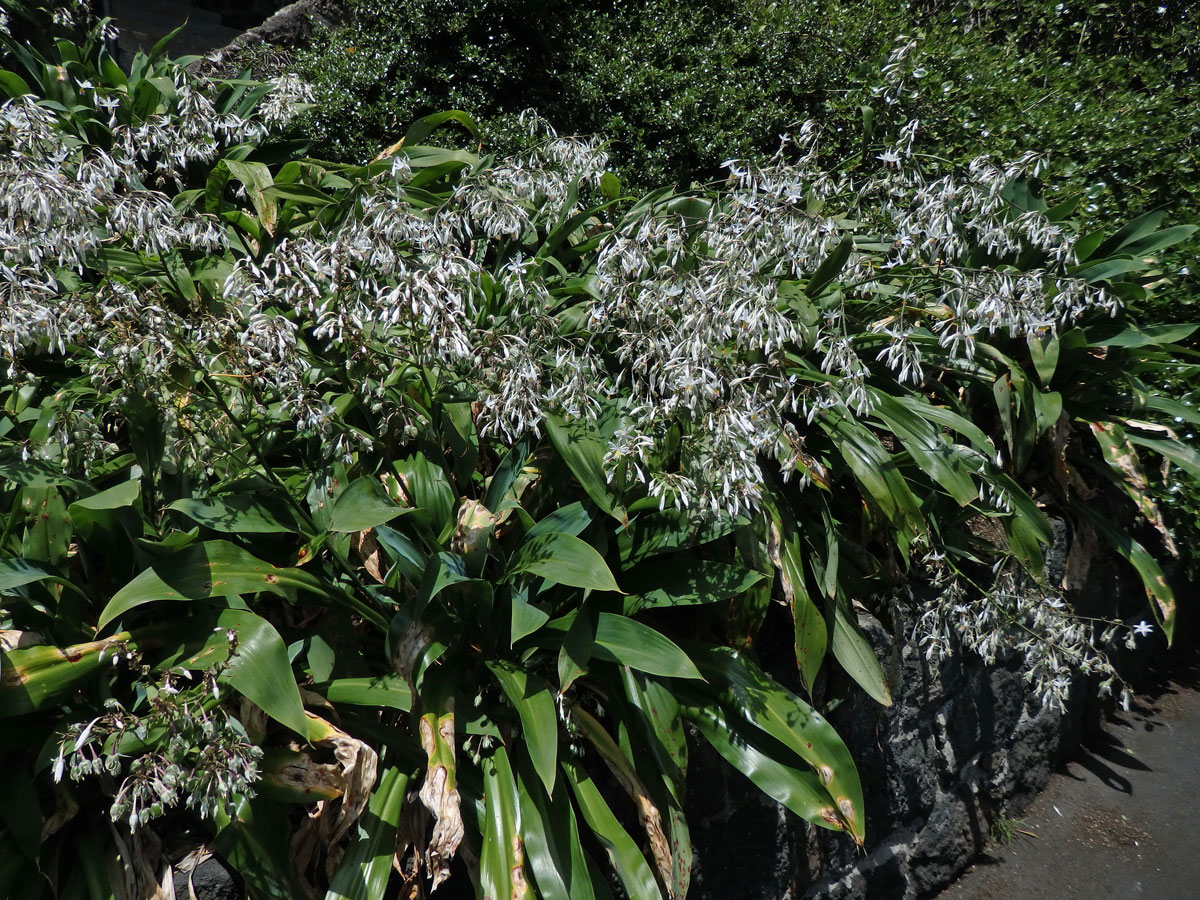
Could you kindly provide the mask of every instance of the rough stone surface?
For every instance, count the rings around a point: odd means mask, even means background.
[[[344,21],[348,15],[348,9],[345,3],[338,0],[298,0],[281,9],[261,24],[240,34],[225,46],[210,55],[211,62],[219,68],[225,65],[232,64],[245,52],[259,45],[268,45],[274,48],[285,49],[301,45],[312,35],[314,28],[327,27]]]
[[[197,900],[242,900],[243,894],[241,884],[235,873],[218,857],[212,855],[195,867],[191,872],[191,887]],[[176,896],[182,898],[189,897],[188,872],[177,871],[174,878],[174,888]]]
[[[997,812],[1020,809],[1046,784],[1052,771],[1071,750],[1085,703],[1074,702],[1067,717],[1033,702],[1015,663],[990,668],[962,654],[933,666],[912,645],[896,641],[875,621],[863,622],[881,660],[893,661],[894,704],[886,709],[855,693],[828,716],[857,762],[864,790],[869,839],[862,852],[844,835],[812,827],[761,795],[744,777],[718,762],[710,750],[697,746],[689,775],[690,818],[699,859],[690,896],[702,900],[733,896],[819,900],[915,900],[941,888],[961,872],[988,840],[989,823]]]

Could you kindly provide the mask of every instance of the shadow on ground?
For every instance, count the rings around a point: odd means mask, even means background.
[[[1112,716],[1102,729],[1084,741],[1080,754],[1055,774],[1045,790],[1019,818],[1002,822],[994,831],[999,840],[955,884],[938,895],[938,900],[1122,900],[1144,896],[1162,900],[1196,900],[1200,895],[1200,769],[1195,750],[1200,746],[1200,653],[1194,645],[1171,652],[1159,670],[1152,672],[1130,711]]]

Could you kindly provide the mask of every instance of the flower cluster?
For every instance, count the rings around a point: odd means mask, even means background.
[[[253,795],[253,785],[258,779],[262,750],[250,742],[239,721],[215,703],[219,694],[214,671],[194,675],[182,670],[147,688],[146,708],[139,715],[112,698],[106,701],[107,712],[87,723],[77,723],[63,736],[53,771],[56,782],[67,773],[74,782],[101,775],[120,780],[109,810],[113,822],[125,822],[132,832],[181,805],[207,818],[227,809],[240,796]]]
[[[990,664],[1016,653],[1022,661],[1023,676],[1042,705],[1064,711],[1078,673],[1098,676],[1102,696],[1119,691],[1121,705],[1127,709],[1132,696],[1113,666],[1105,650],[1122,634],[1126,646],[1132,648],[1138,637],[1152,633],[1152,627],[1143,621],[1133,627],[1123,622],[1087,619],[1074,613],[1061,595],[1047,593],[1005,568],[997,573],[995,582],[988,591],[975,591],[962,580],[941,569],[933,584],[938,593],[933,600],[918,603],[911,638],[923,651],[926,659],[936,663],[951,656],[961,646]],[[908,601],[916,600],[908,590]]]

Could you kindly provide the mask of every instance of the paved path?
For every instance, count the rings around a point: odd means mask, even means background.
[[[1054,775],[1047,789],[1013,825],[1011,841],[994,847],[936,900],[1121,900],[1144,897],[1159,900],[1200,900],[1200,657],[1193,651],[1175,665],[1169,683],[1142,695],[1131,713],[1124,713],[1086,742],[1079,758]]]

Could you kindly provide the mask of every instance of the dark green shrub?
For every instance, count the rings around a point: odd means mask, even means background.
[[[827,87],[836,82],[846,56],[817,2],[781,4],[655,0],[645,3],[551,3],[528,0],[493,0],[467,7],[445,0],[423,0],[402,6],[377,0],[357,0],[350,25],[321,34],[312,48],[297,53],[292,64],[315,86],[316,108],[298,126],[316,142],[317,152],[341,159],[367,158],[398,137],[405,123],[439,109],[463,108],[481,121],[488,146],[512,149],[524,138],[515,120],[524,109],[534,108],[563,134],[602,134],[612,142],[612,152],[621,176],[640,187],[716,177],[720,161],[732,156],[768,155],[777,148],[780,135],[819,113]]]

